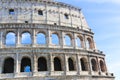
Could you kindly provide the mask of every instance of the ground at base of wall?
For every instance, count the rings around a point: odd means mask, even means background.
[[[114,80],[114,78],[112,77],[100,77],[96,76],[98,77],[85,76],[58,76],[56,77],[28,77],[16,78],[2,79],[0,79],[1,80]]]

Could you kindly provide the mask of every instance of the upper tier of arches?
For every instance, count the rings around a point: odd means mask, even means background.
[[[0,32],[1,33],[2,33],[0,37],[1,37],[1,44],[2,42],[1,46],[4,47],[18,47],[33,46],[39,46],[54,47],[52,46],[59,48],[57,47],[71,48],[69,47],[78,49],[80,48],[81,49],[89,49],[94,50],[95,48],[94,44],[95,46],[95,44],[92,36],[88,36],[86,35],[80,34],[69,32],[54,31],[52,30],[43,30],[39,29],[37,30],[35,29],[31,31],[32,30],[21,30],[16,32],[14,28],[13,30],[9,30],[2,32]]]

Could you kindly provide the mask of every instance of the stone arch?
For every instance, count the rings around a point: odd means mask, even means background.
[[[64,39],[66,47],[67,46],[72,46],[72,36],[69,34],[65,34]]]
[[[32,42],[31,35],[29,31],[24,31],[23,33],[22,31],[21,38],[21,44],[32,44]]]
[[[9,57],[5,59],[3,65],[3,72],[1,73],[14,73],[14,59],[11,57]]]
[[[84,71],[88,71],[88,66],[87,59],[86,58],[82,58],[80,59],[81,65],[81,70]]]
[[[52,44],[59,45],[60,44],[60,40],[59,35],[57,32],[55,32],[51,34],[51,40]]]
[[[31,59],[28,57],[23,57],[21,61],[21,72],[31,72],[32,68],[31,70]]]
[[[37,32],[36,38],[37,44],[42,44],[42,45],[46,44],[46,34],[43,32],[39,32],[38,34]]]
[[[87,37],[86,42],[86,48],[89,49],[93,49],[93,42],[91,38],[89,37]]]
[[[56,57],[54,59],[54,71],[62,71],[62,66],[60,58]]]
[[[95,59],[91,59],[91,63],[92,69],[93,71],[97,71],[97,61]]]
[[[106,71],[105,67],[105,63],[101,60],[99,62],[101,71],[104,72]]]
[[[9,32],[8,31],[6,35],[5,42],[6,46],[15,46],[16,42],[16,34],[14,32],[10,31]]]
[[[72,58],[68,58],[69,71],[74,71],[75,69],[74,60]]]
[[[83,38],[82,36],[78,35],[76,39],[76,46],[79,47],[83,48],[84,47]]]
[[[38,71],[47,71],[47,62],[46,58],[42,57],[39,57],[38,60]]]

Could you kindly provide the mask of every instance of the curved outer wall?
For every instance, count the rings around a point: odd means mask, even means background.
[[[45,1],[37,0],[0,0],[0,80],[54,80],[114,80],[114,76],[113,74],[108,72],[107,67],[105,61],[105,56],[102,51],[96,49],[96,46],[93,37],[93,33],[90,28],[89,28],[83,15],[81,11],[81,9],[74,7],[70,5],[58,2],[54,2],[51,0],[48,1],[44,0]],[[15,45],[9,45],[9,46],[6,44],[7,34],[11,32],[15,34]],[[30,44],[23,44],[21,43],[22,37],[23,32],[28,32],[32,41]],[[46,43],[47,44],[42,45],[37,43],[37,38],[36,38],[38,33],[42,33],[45,35]],[[44,71],[40,71],[39,66],[39,62],[41,58],[43,61],[43,57],[46,61],[46,68]],[[31,66],[30,67],[30,72],[25,72],[21,70],[23,66],[24,65],[28,63],[30,61]],[[54,34],[58,35],[58,37],[59,41],[57,45],[52,43],[52,34]],[[71,42],[70,46],[66,45],[65,37],[67,34],[70,38]],[[81,46],[77,46],[77,44],[76,39],[79,38],[81,42]],[[56,58],[59,63],[60,64],[55,64]],[[24,63],[25,62],[21,62],[25,60],[26,58],[28,61]],[[12,60],[14,65],[11,65]],[[14,71],[12,72],[8,72],[9,70]],[[58,71],[58,67],[55,66],[59,66],[59,70]],[[9,63],[10,59],[11,61],[9,65]]]

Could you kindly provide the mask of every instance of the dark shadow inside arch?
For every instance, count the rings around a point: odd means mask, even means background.
[[[92,66],[92,70],[95,71],[97,71],[97,63],[95,59],[92,59],[91,62]]]
[[[54,57],[54,70],[57,71],[62,71],[61,63],[60,59],[56,57],[55,59]]]
[[[38,71],[47,71],[47,61],[44,57],[40,57],[38,60]]]
[[[101,59],[100,62],[100,67],[102,72],[105,72],[105,65],[103,61]]]
[[[86,59],[82,58],[80,59],[81,65],[82,72],[83,71],[88,71],[88,65]]]
[[[68,60],[69,67],[69,71],[74,71],[75,69],[73,60],[70,58]]]
[[[31,72],[31,60],[28,58],[26,57],[22,59],[21,62],[21,72]]]
[[[6,59],[5,60],[3,66],[3,73],[14,73],[14,59],[12,58],[8,58]]]

